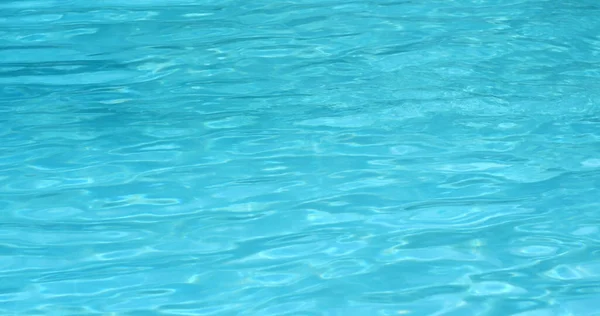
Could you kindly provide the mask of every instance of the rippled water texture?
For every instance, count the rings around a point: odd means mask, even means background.
[[[600,283],[600,5],[596,0],[559,1],[509,0],[354,1],[328,0],[245,1],[239,0],[76,0],[3,0],[0,9],[0,315],[214,315],[599,315]]]

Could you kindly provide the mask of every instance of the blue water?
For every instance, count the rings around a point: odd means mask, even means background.
[[[395,1],[290,0],[282,1],[203,0],[1,0],[0,11],[0,315],[330,315],[600,315],[600,10],[599,1],[467,0]]]

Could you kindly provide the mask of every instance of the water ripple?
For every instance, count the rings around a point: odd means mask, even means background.
[[[600,206],[600,53],[600,6],[593,0],[558,2],[528,0],[372,1],[221,1],[175,0],[99,1],[9,0],[0,2],[0,270],[0,315],[147,315],[594,315],[600,295],[600,234],[597,211]]]

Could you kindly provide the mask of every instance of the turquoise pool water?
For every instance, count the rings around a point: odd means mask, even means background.
[[[129,1],[5,0],[0,5],[0,315],[599,315],[600,279],[600,4],[596,1],[471,0],[391,1],[292,0],[280,1],[143,0]]]

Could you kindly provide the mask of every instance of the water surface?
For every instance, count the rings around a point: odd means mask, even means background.
[[[169,0],[103,1],[3,0],[0,9],[0,315],[326,315],[599,315],[600,263],[600,5],[595,1],[472,0],[394,1],[289,0],[285,1]]]

